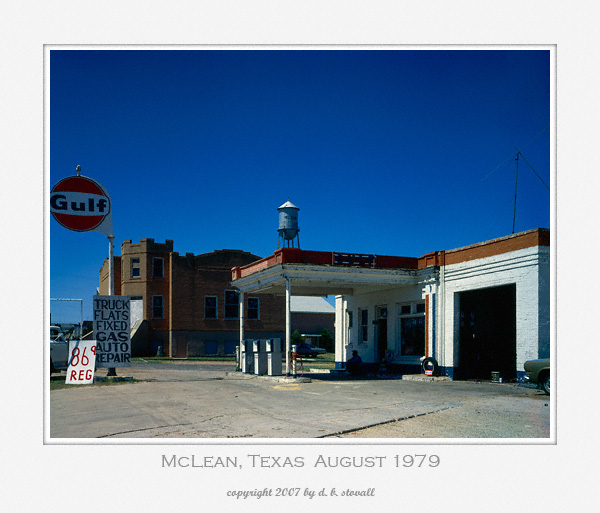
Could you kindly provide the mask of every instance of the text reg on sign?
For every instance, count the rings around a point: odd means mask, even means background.
[[[73,340],[69,342],[69,363],[67,371],[66,384],[89,384],[93,383],[96,358],[96,341],[92,340]]]

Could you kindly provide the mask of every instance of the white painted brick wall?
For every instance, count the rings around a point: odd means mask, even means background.
[[[550,247],[534,247],[508,253],[447,266],[440,274],[444,281],[432,281],[432,273],[424,274],[422,284],[405,286],[375,293],[358,293],[353,296],[338,297],[336,301],[336,361],[345,360],[352,349],[357,349],[364,361],[373,361],[375,352],[373,319],[374,321],[376,305],[388,305],[388,344],[392,346],[396,344],[398,324],[398,303],[424,300],[426,293],[436,292],[436,358],[440,366],[452,367],[457,363],[459,332],[459,292],[512,284],[516,284],[516,325],[517,371],[522,371],[524,362],[529,359],[549,356],[550,338]],[[368,331],[369,345],[358,342],[360,321],[358,309],[369,309]],[[344,313],[347,308],[354,312],[353,326],[348,340]],[[429,339],[431,344],[433,329],[430,321],[429,328]]]
[[[442,365],[453,366],[458,352],[459,315],[459,292],[512,284],[516,284],[516,322],[517,370],[522,371],[524,362],[529,359],[547,356],[550,338],[549,311],[550,305],[549,274],[549,247],[533,247],[509,253],[448,266],[445,270],[445,282],[442,286],[445,297],[445,339],[443,345],[445,361]]]

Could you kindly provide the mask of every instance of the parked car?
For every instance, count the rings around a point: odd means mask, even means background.
[[[524,364],[524,368],[526,372],[525,378],[525,382],[529,382],[537,384],[546,394],[550,395],[550,361],[547,357],[546,359],[539,359],[526,361]]]
[[[303,356],[316,358],[320,354],[326,354],[326,350],[322,348],[316,347],[308,343],[305,342],[297,344],[296,351],[298,355]]]
[[[62,370],[66,370],[68,367],[68,355],[69,343],[65,338],[59,326],[50,326],[50,373]]]

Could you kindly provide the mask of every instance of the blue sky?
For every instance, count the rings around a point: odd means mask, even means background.
[[[550,192],[530,167],[550,186],[550,52],[544,50],[52,50],[50,58],[50,186],[75,172],[76,166],[107,189],[112,201],[116,256],[123,240],[173,239],[175,252],[198,254],[231,247],[267,257],[277,248],[277,208],[289,198],[299,209],[300,242],[302,249],[415,256],[442,249],[451,249],[512,233],[516,162],[508,158],[522,148],[526,162],[520,159],[515,232],[550,225]],[[91,318],[91,299],[98,284],[98,271],[108,254],[108,239],[98,232],[72,233],[50,218],[50,298],[84,298],[84,317]],[[79,306],[51,303],[51,312],[55,322],[79,321]]]

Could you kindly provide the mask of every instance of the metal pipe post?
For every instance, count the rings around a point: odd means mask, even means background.
[[[109,295],[112,296],[114,295],[114,266],[113,259],[114,261],[113,254],[113,242],[114,236],[108,236],[109,246]],[[116,369],[115,367],[108,368],[107,376],[117,376]]]
[[[114,247],[113,242],[114,236],[108,236],[109,246],[109,295],[114,295],[114,278],[113,249]]]
[[[241,350],[245,335],[244,332],[244,293],[239,291],[239,307],[240,329],[240,333],[239,344],[237,354],[237,366],[240,370],[242,365],[241,359],[241,355],[242,351]]]

